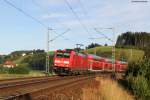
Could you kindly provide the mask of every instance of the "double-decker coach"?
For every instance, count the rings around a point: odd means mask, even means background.
[[[58,74],[68,74],[66,75],[75,74],[79,74],[95,71],[114,71],[114,68],[112,67],[115,67],[115,71],[120,71],[120,72],[125,70],[127,67],[127,63],[125,62],[117,61],[116,60],[113,64],[112,59],[103,58],[95,55],[82,53],[75,52],[75,51],[71,49],[68,49],[64,50],[59,50],[55,51],[54,62],[54,71]]]

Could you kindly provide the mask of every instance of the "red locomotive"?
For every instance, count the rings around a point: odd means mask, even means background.
[[[90,54],[79,53],[74,51],[75,50],[71,50],[68,49],[64,50],[59,50],[55,51],[54,62],[54,71],[58,74],[81,74],[94,71],[114,71],[114,70],[118,72],[123,71],[127,68],[127,64],[126,62],[116,61],[113,63],[114,62],[110,59],[108,59],[101,57]]]

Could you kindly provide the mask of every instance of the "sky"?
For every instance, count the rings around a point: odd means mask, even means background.
[[[86,46],[92,42],[101,44],[102,45],[106,44],[112,45],[112,43],[108,40],[101,35],[104,34],[111,39],[114,38],[114,32],[115,34],[115,40],[118,35],[124,32],[131,31],[136,32],[136,31],[140,32],[141,31],[150,32],[150,0],[146,3],[132,3],[131,0],[67,0],[71,8],[67,5],[66,0],[7,0],[17,7],[36,19],[40,22],[40,23],[25,15],[6,3],[5,0],[0,0],[0,54],[8,54],[13,51],[20,50],[46,49],[46,35],[49,27],[53,29],[49,31],[50,36],[50,40],[54,38],[59,34],[66,32],[63,36],[58,38],[50,43],[50,50],[62,49],[69,48],[74,48],[76,43],[80,43]],[[107,29],[101,29],[104,28],[111,28],[114,27],[114,31]],[[40,24],[41,22],[44,26]],[[69,29],[69,31],[65,31]]]

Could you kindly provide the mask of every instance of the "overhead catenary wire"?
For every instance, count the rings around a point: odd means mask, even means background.
[[[51,42],[62,36],[69,31],[71,30],[69,29],[66,30],[66,31],[62,33],[57,35],[57,36],[50,40],[48,41]]]
[[[37,2],[35,0],[31,0],[33,4],[39,8],[50,16],[51,16],[51,12],[43,7]],[[62,35],[61,37],[68,41],[72,42],[76,44],[76,42],[70,39],[65,37],[65,36]],[[64,24],[59,22],[59,20],[56,20],[57,22],[63,26],[64,26]],[[58,33],[54,30],[52,30],[54,33],[58,35]]]
[[[39,20],[32,16],[28,13],[23,10],[15,5],[9,1],[7,0],[3,0],[4,2],[17,10],[22,13],[26,16],[30,18],[38,23],[44,27],[47,28],[47,26]]]
[[[80,6],[83,13],[85,17],[85,18],[90,19],[90,16],[88,14],[87,9],[84,5],[82,1],[83,0],[77,0]],[[92,29],[94,29],[94,27],[92,26],[95,26],[91,23],[89,24]],[[91,37],[89,38],[87,38],[91,40],[95,38]],[[95,31],[96,30],[94,30],[94,31]]]
[[[8,0],[4,0],[5,4],[6,3],[17,10],[22,13],[26,16],[30,18],[35,21],[41,25],[46,28],[48,28],[46,25],[39,20],[32,16],[28,13],[23,10],[15,5],[9,1]],[[42,8],[38,3],[36,3],[38,6]],[[33,0],[33,1],[34,1],[35,0]],[[56,34],[56,31],[55,32]]]
[[[105,38],[112,42],[114,41],[108,37],[104,34],[99,31],[95,28],[93,29],[98,33],[99,33]]]
[[[83,24],[83,23],[78,15],[74,10],[70,4],[67,0],[64,0],[64,1],[67,5],[75,17],[81,25],[83,28],[90,36],[91,38],[91,35],[87,28],[85,24]]]
[[[14,4],[7,0],[3,0],[4,2],[17,10],[21,13],[25,15],[27,17],[35,21],[45,28],[46,28],[47,30],[48,26],[39,20],[28,13],[22,9],[18,7]],[[59,34],[59,38],[61,36],[62,38],[63,35],[64,34],[60,35]],[[67,39],[65,40],[69,40],[71,39]]]
[[[31,0],[33,4],[42,10],[50,16],[51,16],[51,12],[43,7],[37,2],[35,0]],[[64,39],[69,41],[75,44],[76,44],[78,43],[70,39],[65,37],[66,36],[62,36],[63,39],[64,37]],[[63,26],[65,25],[63,23],[59,23],[59,20],[56,20],[57,22]],[[58,34],[55,30],[51,30],[55,33]],[[81,21],[80,25],[82,23]],[[89,30],[85,30],[87,31]],[[78,17],[78,16],[77,15],[77,17]],[[80,19],[79,18],[79,20],[80,20]],[[90,32],[88,32],[88,33],[89,33]]]
[[[83,4],[81,0],[76,0],[78,1],[80,6],[81,6],[82,11],[85,17],[88,17],[88,15],[84,5]]]
[[[49,16],[51,16],[52,15],[50,11],[41,6],[39,3],[34,0],[31,0],[33,4],[44,12]],[[60,23],[58,19],[54,21],[58,21],[56,22],[60,24],[63,26],[65,26],[61,23]]]
[[[90,16],[88,14],[87,9],[84,5],[82,1],[83,0],[76,0],[78,1],[80,6],[81,6],[81,9],[83,13],[86,18],[90,19]],[[93,29],[95,28],[93,26],[95,25],[91,24],[90,25],[92,28]]]
[[[75,41],[68,38],[64,36],[61,36],[63,39],[71,42],[75,44],[78,42],[75,42]],[[58,34],[54,29],[53,31],[54,33],[58,35]]]
[[[86,11],[85,7],[82,2],[81,0],[78,0],[79,3],[83,12],[84,12],[84,16],[89,18],[89,17]],[[102,36],[112,42],[113,40],[108,37],[104,34],[99,31],[94,27],[93,26],[95,25],[91,25],[94,30],[98,33],[101,33]],[[92,38],[88,38],[91,39],[92,39]],[[95,38],[95,39],[96,39],[97,38]],[[94,38],[93,38],[93,39],[94,39]]]

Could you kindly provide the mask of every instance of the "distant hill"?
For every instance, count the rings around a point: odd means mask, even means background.
[[[129,49],[121,48],[116,48],[116,59],[121,60],[134,61],[138,61],[140,58],[141,60],[144,55],[144,51],[136,49],[131,49],[133,50]],[[21,55],[14,58],[14,60],[12,57],[12,61],[17,64],[24,63],[31,63],[31,61],[37,62],[33,59],[37,59],[37,61],[39,61],[38,59],[42,58],[42,61],[46,59],[44,59],[45,57],[45,55],[43,54],[41,55],[41,53],[36,53],[38,54],[28,54],[24,56],[21,56]],[[104,57],[111,58],[112,56],[112,46],[98,46],[100,47],[90,48],[92,49],[87,49],[86,51],[91,54],[95,54],[95,50],[96,51],[96,55]],[[51,55],[51,61],[52,63],[52,58],[54,54],[54,52],[52,51],[48,53]],[[40,56],[38,56],[39,54]]]
[[[117,56],[115,56],[117,60],[125,60],[130,62],[131,61],[138,61],[138,60],[143,58],[144,54],[144,51],[137,49],[130,49],[120,48],[116,48],[116,53],[115,51],[116,55]],[[96,52],[96,55],[109,58],[112,58],[112,46],[102,46],[93,48],[87,50],[87,52],[91,54],[95,54]]]

